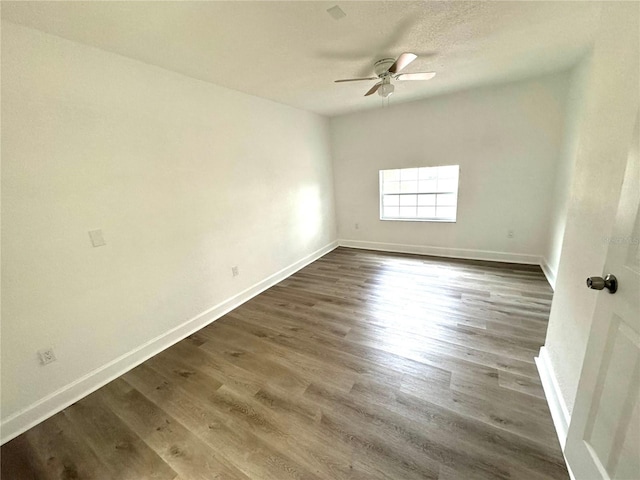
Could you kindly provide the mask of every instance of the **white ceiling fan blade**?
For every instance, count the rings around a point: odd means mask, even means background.
[[[405,52],[400,55],[389,69],[388,71],[393,74],[400,72],[402,70],[417,58],[416,54]]]
[[[374,94],[379,88],[382,84],[382,82],[380,82],[376,84],[363,96],[368,96]]]
[[[436,72],[421,72],[417,73],[413,73],[399,74],[395,77],[398,80],[429,80],[435,77]]]
[[[335,80],[334,83],[351,82],[355,81],[372,80],[376,80],[379,78],[377,77],[367,77],[365,78],[355,78],[345,79]]]

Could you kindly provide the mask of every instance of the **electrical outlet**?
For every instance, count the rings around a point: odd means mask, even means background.
[[[235,277],[239,275],[239,270],[238,266],[234,266],[231,268],[232,274],[232,276]]]
[[[508,230],[507,235],[508,238],[513,238],[514,236],[514,231],[512,230]]]
[[[106,244],[105,240],[104,239],[103,233],[101,229],[97,229],[99,230],[93,230],[88,232],[91,240],[92,246],[95,247],[105,246]]]
[[[41,365],[46,365],[55,361],[56,361],[56,357],[52,348],[51,347],[46,349],[40,350],[37,352]]]

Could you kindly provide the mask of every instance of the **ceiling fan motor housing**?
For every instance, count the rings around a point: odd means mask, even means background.
[[[388,69],[394,64],[395,60],[390,58],[386,58],[378,61],[374,64],[374,71],[376,75],[380,78],[382,78],[389,75]]]

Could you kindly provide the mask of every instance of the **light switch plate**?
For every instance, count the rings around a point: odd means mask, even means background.
[[[106,245],[106,243],[104,239],[102,229],[97,229],[99,230],[93,230],[88,232],[92,243],[93,247],[97,247]]]

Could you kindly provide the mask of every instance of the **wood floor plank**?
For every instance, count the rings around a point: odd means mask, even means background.
[[[333,385],[342,390],[349,391],[357,377],[371,377],[383,378],[387,383],[399,385],[403,375],[412,374],[428,378],[439,374],[448,376],[449,374],[443,370],[400,356],[381,351],[360,348],[358,345],[350,344],[348,351],[342,343],[330,347],[328,339],[318,342],[315,338],[305,338],[302,330],[295,333],[280,333],[277,325],[271,322],[269,327],[259,326],[247,319],[233,318],[233,322],[225,328],[234,331],[235,337],[242,337],[244,342],[255,344],[256,341],[269,344],[269,350],[281,352],[294,351],[298,354],[295,361],[304,358],[304,363],[309,366],[307,372],[313,373],[313,380],[327,385]],[[216,325],[217,331],[225,329],[221,323]],[[283,361],[290,360],[289,356],[285,353]],[[246,334],[253,335],[256,339],[248,339]],[[227,336],[228,341],[234,342],[234,337]],[[316,374],[319,368],[322,373]]]
[[[409,420],[381,406],[372,406],[363,401],[358,401],[337,392],[332,392],[312,384],[304,394],[308,398],[327,407],[331,405],[331,415],[335,415],[341,424],[364,430],[364,436],[371,436],[377,438],[384,438],[390,448],[396,448],[405,459],[407,463],[412,462],[416,463],[422,475],[437,477],[437,473],[441,464],[455,464],[460,466],[464,465],[464,470],[486,470],[490,472],[497,478],[508,478],[508,473],[496,464],[487,464],[484,458],[474,458],[463,448],[454,448],[448,441],[451,439],[436,435],[429,436],[425,435]],[[457,439],[456,443],[463,439]]]
[[[463,260],[338,248],[206,327],[150,359],[89,396],[1,447],[2,480],[59,479],[102,479],[357,480],[568,480],[568,475],[533,359],[544,341],[553,293],[538,266]]]
[[[83,440],[82,433],[78,430],[78,426],[65,415],[57,415],[40,424],[38,431],[29,431],[24,435],[32,445],[36,455],[42,462],[46,462],[46,473],[43,477],[59,478],[116,479],[115,472],[108,463],[103,462],[97,453],[88,443]]]
[[[340,389],[349,390],[353,384],[357,372],[353,372],[343,363],[337,365],[332,356],[320,356],[311,354],[312,350],[308,346],[290,334],[282,334],[277,331],[256,325],[249,322],[245,323],[236,317],[228,317],[232,321],[227,324],[223,322],[217,323],[208,335],[212,335],[209,342],[203,344],[202,349],[214,354],[219,354],[229,345],[239,344],[249,346],[260,355],[277,363],[284,362],[289,365],[295,367],[304,379],[311,377],[316,380],[333,385]],[[309,381],[300,380],[305,383],[304,388],[308,385]],[[290,346],[295,343],[295,347]]]
[[[56,472],[49,473],[45,467],[38,464],[37,455],[27,441],[26,436],[22,435],[10,441],[2,446],[2,454],[0,460],[1,465],[0,478],[9,479],[34,480],[52,478]]]
[[[217,451],[250,478],[281,480],[290,479],[318,479],[319,477],[296,464],[284,454],[275,450],[267,443],[260,440],[251,429],[239,428],[238,425],[244,420],[257,428],[270,429],[269,425],[249,410],[218,400],[213,407],[199,395],[199,391],[187,382],[178,385],[171,379],[145,365],[141,365],[124,376],[125,380],[185,426],[212,448]]]
[[[104,404],[101,391],[99,394],[92,394],[76,403],[72,408],[66,409],[63,413],[80,433],[80,438],[84,440],[92,450],[101,454],[101,459],[114,478],[125,480],[145,478],[161,480],[173,480],[178,474],[166,463],[132,431]]]
[[[499,379],[499,385],[502,387],[528,394],[539,398],[544,401],[545,399],[541,381],[537,378],[525,377],[501,370],[498,371]]]
[[[158,373],[171,372],[169,375],[176,384],[191,384],[190,391],[192,399],[197,398],[227,415],[237,431],[242,430],[248,431],[284,456],[301,465],[305,465],[323,478],[348,479],[360,477],[373,479],[377,477],[372,469],[359,469],[350,463],[350,459],[343,449],[336,450],[336,438],[329,438],[315,427],[321,415],[320,410],[308,407],[302,422],[298,416],[290,415],[283,417],[276,414],[256,397],[242,396],[224,386],[207,388],[205,379],[199,379],[199,372],[175,360],[169,360],[165,358],[161,364],[157,362],[151,365]],[[289,398],[295,397],[296,393],[280,385],[274,383],[261,390],[260,399],[265,400],[268,388],[270,399],[274,399],[274,391]],[[310,430],[313,434],[307,435]]]
[[[218,455],[195,435],[139,392],[131,387],[122,380],[117,380],[104,387],[102,397],[106,403],[114,412],[122,420],[173,469],[185,478],[196,480],[228,479],[233,480],[248,480],[249,478]]]

